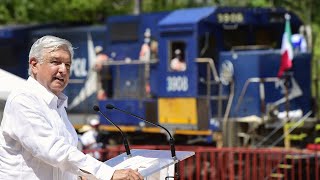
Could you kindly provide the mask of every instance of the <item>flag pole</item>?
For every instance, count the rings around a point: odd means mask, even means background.
[[[290,111],[289,92],[289,85],[291,74],[287,69],[284,69],[283,75],[282,78],[284,79],[285,95],[285,104],[286,118],[284,127],[283,131],[285,136],[284,141],[284,145],[286,149],[290,148],[291,145],[288,125],[287,123],[291,124],[290,123],[289,112]],[[287,42],[289,42],[291,46],[291,37],[290,16],[287,12],[285,15],[285,35],[287,39]],[[291,59],[290,59],[291,61],[293,60]],[[290,65],[289,68],[291,68]],[[283,51],[283,46],[282,49]],[[288,68],[287,66],[286,68]]]

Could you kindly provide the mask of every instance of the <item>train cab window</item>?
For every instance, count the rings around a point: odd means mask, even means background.
[[[12,46],[2,46],[1,44],[0,49],[0,53],[2,57],[2,60],[0,62],[0,67],[12,67],[17,65],[18,61],[17,53],[14,52],[17,52],[19,48]]]
[[[238,27],[236,28],[224,28],[223,33],[223,46],[224,50],[230,50],[235,46],[244,46],[248,45],[248,28],[246,27]]]
[[[200,36],[198,43],[198,47],[199,51],[198,53],[198,57],[208,57],[214,59],[216,59],[216,57],[218,53],[215,51],[217,51],[216,46],[216,40],[213,33],[206,32],[203,36]]]
[[[184,42],[173,42],[170,44],[169,61],[169,67],[170,71],[175,71],[177,72],[186,71],[187,68],[186,63],[185,54],[186,46]]]
[[[138,22],[124,22],[120,23],[111,23],[109,27],[110,34],[110,38],[111,42],[115,42],[130,41],[136,41],[139,39],[139,35],[138,31],[139,29]],[[130,31],[127,30],[129,29]]]
[[[279,48],[276,46],[280,44],[280,42],[278,42],[279,37],[281,37],[281,31],[273,30],[269,28],[261,27],[263,28],[260,28],[256,29],[255,34],[254,32],[255,37],[255,41],[257,45],[260,45],[265,46],[271,48]]]

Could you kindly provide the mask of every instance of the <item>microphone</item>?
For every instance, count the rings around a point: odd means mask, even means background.
[[[159,124],[158,124],[148,121],[141,117],[134,114],[118,108],[114,106],[111,104],[107,104],[106,107],[108,109],[115,109],[119,111],[134,117],[144,121],[145,122],[161,128],[165,130],[168,134],[170,137],[169,141],[170,145],[171,154],[173,159],[176,160],[177,160],[176,153],[175,149],[174,140],[171,134],[168,129]]]
[[[118,129],[121,134],[123,139],[123,143],[126,151],[127,156],[130,157],[132,156],[130,150],[128,141],[126,136],[120,128],[112,121],[104,114],[100,111],[100,108],[96,105],[94,105],[93,108],[93,110],[99,113],[107,120]]]
[[[171,154],[173,160],[176,161],[178,160],[176,156],[176,154],[174,140],[171,134],[168,129],[163,126],[159,124],[158,124],[148,121],[145,119],[139,116],[132,113],[118,108],[111,104],[107,104],[106,107],[108,109],[115,109],[126,114],[134,117],[152,125],[159,127],[165,130],[170,137],[169,142],[170,146]],[[165,177],[166,180],[170,178],[177,179],[175,178],[179,179],[180,175],[179,174],[179,163],[177,163],[176,166],[176,172],[174,176],[169,176]]]

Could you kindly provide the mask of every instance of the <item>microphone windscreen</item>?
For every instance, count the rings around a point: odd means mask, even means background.
[[[96,105],[94,105],[93,108],[94,111],[99,111],[101,109]]]
[[[111,104],[107,104],[106,107],[108,109],[114,109],[114,106]]]

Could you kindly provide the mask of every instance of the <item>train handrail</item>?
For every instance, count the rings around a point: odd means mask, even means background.
[[[126,59],[124,60],[110,60],[103,63],[102,65],[111,66],[115,66],[128,65],[132,64],[136,65],[143,64],[154,64],[160,62],[156,59],[152,59],[149,61],[144,61],[137,59]]]
[[[218,75],[217,70],[215,66],[214,61],[212,58],[197,58],[196,57],[195,62],[200,63],[206,63],[208,64],[210,69],[207,71],[210,71],[211,69],[212,75],[213,79],[214,77],[214,82],[218,84],[219,84],[219,95],[217,100],[218,102],[218,117],[221,117],[222,107],[222,103],[221,92],[222,90],[221,85],[221,81],[219,76]],[[207,82],[207,94],[208,104],[211,99],[212,101],[211,90],[211,81],[209,81],[209,83]],[[207,79],[211,80],[210,73],[211,72],[207,73]],[[230,98],[230,95],[229,96]]]
[[[279,78],[275,77],[270,77],[262,78],[255,77],[247,79],[243,88],[240,94],[239,99],[236,105],[235,110],[236,111],[238,111],[241,103],[242,103],[243,98],[245,94],[250,83],[260,83],[260,88],[263,88],[259,90],[261,91],[260,92],[260,95],[263,96],[263,97],[260,98],[264,98],[264,85],[265,82],[278,82],[279,80]],[[261,90],[263,89],[263,91]]]
[[[145,87],[147,83],[148,83],[150,74],[150,67],[149,69],[150,64],[155,64],[159,62],[159,60],[157,59],[151,59],[147,61],[142,60],[138,59],[133,59],[127,58],[123,60],[118,60],[110,59],[107,61],[103,62],[102,66],[115,66],[116,68],[116,78],[115,76],[116,82],[120,82],[119,81],[120,75],[119,66],[132,65],[144,65],[144,71],[143,82]],[[142,99],[149,96],[145,91],[144,94],[140,94],[138,98]],[[118,83],[116,83],[117,88],[119,86]]]
[[[285,135],[283,135],[272,144],[270,145],[273,146],[280,142],[283,138],[287,137],[290,133],[302,123],[312,114],[312,111],[309,111],[309,112],[305,114],[302,118],[297,121],[293,127],[294,128],[289,129],[288,133]],[[285,119],[285,121],[279,126],[272,131],[259,142],[259,143],[253,146],[257,147],[261,147],[265,141],[266,142],[269,139],[279,130],[287,123],[289,119]]]
[[[235,110],[238,111],[241,104],[246,91],[250,83],[260,83],[260,97],[263,103],[264,101],[265,94],[264,89],[264,83],[267,82],[278,82],[279,80],[280,79],[276,77],[272,77],[262,78],[254,77],[247,80],[246,80],[245,84],[240,94],[239,99],[236,106]],[[265,141],[266,141],[280,129],[284,126],[284,124],[290,119],[286,119],[281,126],[279,126],[276,128],[265,137],[257,144],[254,146],[258,147],[262,146]],[[292,127],[287,134],[283,135],[278,139],[271,144],[271,146],[275,146],[278,143],[284,138],[288,136],[296,127]],[[307,114],[305,114],[302,118],[297,121],[298,124],[299,126],[301,119],[303,123],[312,113],[310,110]]]
[[[220,82],[220,79],[217,72],[214,62],[212,58],[196,58],[196,62],[199,63],[208,63],[210,66],[211,70],[213,74],[212,74],[214,78],[214,79],[216,82]]]
[[[268,45],[241,45],[239,46],[233,46],[231,49],[231,51],[235,51],[248,50],[253,50],[268,49],[274,49],[272,46]]]
[[[222,106],[221,96],[222,94],[222,86],[220,78],[218,75],[215,65],[212,58],[198,58],[197,57],[196,62],[201,63],[208,63],[212,72],[212,74],[216,83],[219,83],[219,96],[218,101],[219,99],[218,106],[218,117],[220,117]],[[229,116],[231,109],[232,103],[234,96],[234,83],[232,80],[230,83],[230,91],[227,104],[226,109],[222,118],[223,133],[224,131],[225,133],[228,128],[227,127],[227,121],[229,120]],[[208,88],[208,93],[210,93],[210,88]],[[211,84],[207,85],[210,86],[210,85]],[[209,96],[211,95],[209,94],[208,94]]]
[[[271,144],[270,147],[272,147],[276,145],[283,139],[286,137],[301,124],[305,121],[306,121],[307,118],[311,116],[312,112],[311,110],[307,113],[301,118],[296,122],[295,123],[288,131],[288,132],[285,133]],[[288,119],[281,125],[284,126],[285,124],[288,120]]]

